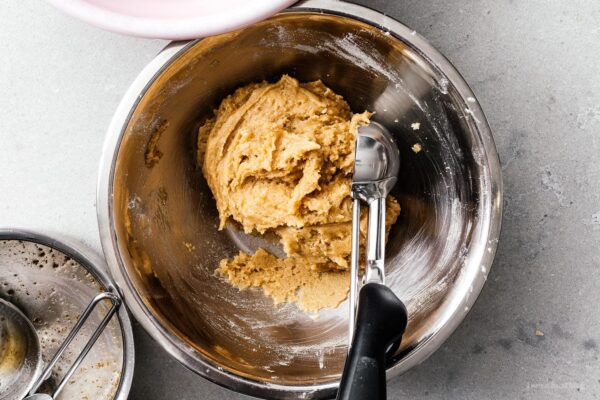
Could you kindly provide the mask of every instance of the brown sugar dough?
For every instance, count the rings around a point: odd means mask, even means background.
[[[359,125],[368,123],[371,113],[353,114],[345,101],[319,81],[303,83],[285,75],[277,82],[252,84],[241,88],[223,100],[213,118],[200,127],[198,138],[198,162],[213,193],[219,213],[221,230],[230,217],[241,224],[246,233],[272,231],[278,234],[288,258],[279,259],[261,249],[251,256],[242,252],[232,260],[222,260],[217,271],[240,289],[252,286],[261,287],[276,303],[288,301],[297,302],[301,308],[312,312],[324,307],[335,307],[347,297],[349,279],[347,273],[349,263],[351,226],[351,199],[349,195],[353,167],[355,134]],[[400,208],[395,199],[389,198],[386,222],[389,226],[395,222]]]
[[[349,262],[351,242],[351,222],[345,222],[298,228],[279,228],[277,232],[280,237],[288,258],[280,259],[259,248],[253,256],[242,252],[231,260],[225,259],[220,262],[217,272],[228,279],[232,284],[241,289],[249,287],[259,287],[278,304],[285,302],[296,302],[304,311],[317,311],[322,308],[335,308],[346,299],[349,287]],[[400,210],[399,205],[395,199],[389,198],[387,202],[386,225],[387,231],[396,220]],[[364,244],[366,228],[366,211],[361,214],[361,236]]]
[[[270,84],[265,82],[240,88],[231,96],[224,99],[216,113],[216,117],[200,128],[199,137],[207,137],[206,146],[199,146],[205,153],[202,170],[216,199],[222,229],[229,216],[241,223],[247,233],[285,226],[303,227],[301,226],[348,221],[351,214],[351,202],[349,192],[353,163],[354,137],[358,125],[368,123],[370,113],[352,114],[346,102],[319,81],[303,84],[285,75],[278,83]]]
[[[349,271],[317,271],[311,268],[311,264],[304,259],[292,257],[281,259],[274,256],[262,249],[258,249],[252,256],[242,252],[230,260],[225,259],[220,262],[218,271],[221,275],[226,276],[231,283],[242,290],[248,287],[261,287],[266,295],[272,298],[276,304],[287,302],[297,302],[301,308],[307,311],[315,311],[327,307],[336,307],[346,299],[348,291]]]

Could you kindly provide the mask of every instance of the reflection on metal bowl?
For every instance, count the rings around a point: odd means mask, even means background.
[[[252,248],[252,242],[234,231],[217,231],[218,216],[214,201],[194,161],[197,129],[224,97],[241,85],[264,80],[275,80],[285,73],[304,81],[320,79],[347,100],[355,112],[376,111],[373,119],[390,129],[399,146],[403,162],[394,192],[403,210],[391,233],[387,250],[387,283],[408,307],[410,321],[404,340],[387,373],[391,377],[421,362],[441,345],[463,318],[481,290],[493,260],[500,227],[502,197],[501,178],[496,150],[486,120],[470,89],[449,62],[414,32],[394,20],[363,7],[334,1],[318,0],[306,2],[244,30],[183,44],[174,43],[157,56],[139,76],[121,102],[109,130],[100,173],[98,207],[102,241],[111,270],[133,314],[156,340],[183,364],[208,379],[241,392],[273,398],[322,398],[334,394],[346,353],[347,302],[335,310],[323,310],[316,319],[289,305],[277,307],[258,290],[239,291],[212,273],[221,258],[234,255],[241,245]]]

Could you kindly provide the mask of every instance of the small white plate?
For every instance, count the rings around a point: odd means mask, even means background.
[[[295,2],[294,0],[135,0],[47,0],[52,4],[67,14],[104,29],[124,34],[150,38],[173,39],[192,39],[221,33],[237,29],[268,17],[272,15]]]

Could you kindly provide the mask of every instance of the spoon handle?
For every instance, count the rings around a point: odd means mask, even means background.
[[[360,289],[355,332],[340,383],[337,400],[386,400],[386,370],[385,357],[387,349],[392,345],[398,344],[407,326],[407,311],[401,300],[385,285],[374,283],[368,283]]]
[[[350,283],[349,300],[349,326],[348,345],[351,346],[354,333],[357,308],[357,296],[359,285],[359,268],[360,246],[360,223],[361,201],[358,199],[353,199],[353,216],[352,220],[351,255]]]
[[[369,209],[367,231],[366,266],[365,283],[376,283],[385,284],[384,260],[385,256],[385,227],[386,201],[384,197],[379,197],[369,201]]]

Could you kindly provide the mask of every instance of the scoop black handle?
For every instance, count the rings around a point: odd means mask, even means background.
[[[408,319],[406,308],[400,299],[386,285],[375,283],[369,283],[360,288],[356,326],[351,348],[346,360],[336,400],[386,400],[386,352],[391,345],[398,345],[406,328]]]

